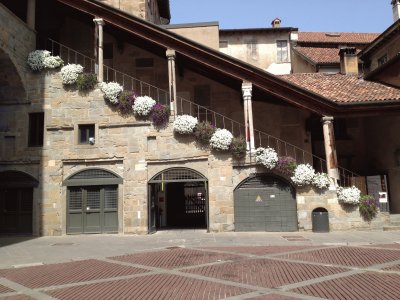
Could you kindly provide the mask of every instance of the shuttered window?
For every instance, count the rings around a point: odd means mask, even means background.
[[[285,40],[278,40],[277,43],[277,62],[279,63],[288,62],[288,42]]]

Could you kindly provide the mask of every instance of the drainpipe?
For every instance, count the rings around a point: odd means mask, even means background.
[[[98,70],[97,74],[99,83],[104,81],[104,73],[103,52],[103,27],[105,24],[103,19],[99,18],[96,18],[92,20],[95,22],[96,26],[96,38],[98,45],[98,50],[97,54],[98,54]]]
[[[243,82],[242,85],[242,90],[244,105],[244,109],[245,129],[245,133],[247,148],[247,150],[251,152],[254,151],[255,147],[254,136],[253,115],[252,104],[252,83],[248,82]]]
[[[168,61],[168,69],[169,89],[169,96],[171,115],[174,116],[176,115],[176,69],[175,64],[176,54],[175,50],[169,49],[167,49],[166,54]]]
[[[330,116],[324,116],[321,120],[323,124],[323,128],[324,144],[326,157],[327,171],[328,175],[331,180],[331,185],[330,189],[334,189],[337,185],[339,178],[338,166],[336,149],[334,131],[333,122],[334,118]]]

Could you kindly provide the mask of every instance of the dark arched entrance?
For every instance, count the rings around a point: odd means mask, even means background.
[[[6,171],[0,173],[0,234],[7,235],[32,235],[33,210],[33,189],[38,186],[38,181],[29,175],[22,172],[14,171]]]
[[[285,180],[277,176],[270,174],[258,174],[248,178],[238,185],[234,193],[234,205],[235,231],[256,231],[283,232],[298,231],[297,206],[295,192],[291,184]]]
[[[122,178],[112,172],[102,169],[93,168],[84,170],[74,174],[65,180],[64,185],[67,185],[67,218],[66,222],[67,228],[66,230],[67,234],[92,233],[117,233],[119,221],[118,216],[118,185],[123,182]]]
[[[200,173],[191,169],[185,168],[172,168],[163,171],[154,176],[149,182],[149,188],[148,192],[149,198],[149,204],[148,208],[149,216],[149,232],[153,232],[158,229],[169,228],[177,228],[181,229],[192,228],[208,228],[208,204],[207,179]]]

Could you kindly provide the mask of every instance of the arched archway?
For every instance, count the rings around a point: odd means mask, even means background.
[[[192,169],[186,168],[170,168],[156,174],[148,183],[148,208],[149,232],[153,232],[158,229],[169,228],[178,228],[182,229],[189,228],[208,228],[208,179],[200,173]]]
[[[38,186],[38,182],[36,179],[25,173],[17,171],[5,171],[0,173],[0,234],[13,235],[32,235],[33,213],[33,189]]]
[[[235,231],[260,231],[283,232],[298,231],[297,206],[294,186],[285,179],[273,174],[257,174],[242,181],[236,188],[234,192],[234,207]]]
[[[96,168],[91,168],[77,172],[70,176],[64,181],[64,185],[67,186],[67,234],[88,233],[117,233],[119,228],[118,207],[118,184],[122,184],[122,178],[113,172],[104,169]]]

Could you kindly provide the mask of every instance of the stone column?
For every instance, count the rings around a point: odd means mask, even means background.
[[[97,60],[98,66],[98,70],[97,74],[99,83],[104,81],[104,73],[103,52],[103,27],[105,24],[102,18],[96,18],[92,20],[95,22],[96,26],[96,37],[98,49],[97,55],[98,61]]]
[[[244,105],[245,132],[247,146],[247,150],[251,151],[255,149],[254,134],[253,120],[252,99],[252,83],[248,82],[243,82],[242,85],[242,90]]]
[[[27,3],[27,24],[31,29],[35,30],[35,24],[36,6],[36,0],[28,0]]]
[[[166,54],[168,61],[168,69],[169,89],[169,96],[171,115],[175,115],[176,113],[176,104],[177,106],[176,99],[176,71],[175,64],[176,54],[175,50],[169,49],[167,49]]]
[[[323,124],[324,145],[325,149],[326,156],[327,170],[328,175],[331,179],[332,186],[337,186],[337,182],[340,178],[339,177],[337,157],[335,141],[333,122],[334,118],[330,116],[324,116],[321,120]]]

